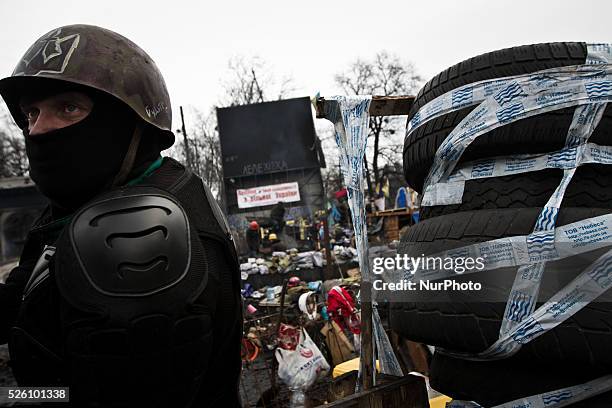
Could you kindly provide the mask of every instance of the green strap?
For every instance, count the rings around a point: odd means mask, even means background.
[[[142,182],[145,178],[149,176],[156,170],[160,167],[163,161],[163,157],[159,156],[157,160],[152,163],[144,172],[144,173],[137,177],[138,178],[133,179],[126,183],[126,185],[131,186],[136,185]]]

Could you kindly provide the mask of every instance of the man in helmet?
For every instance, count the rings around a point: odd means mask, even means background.
[[[246,232],[246,240],[249,251],[249,257],[256,257],[258,253],[261,242],[261,238],[259,224],[255,221],[251,221],[248,228]]]
[[[159,155],[174,142],[171,126],[171,106],[164,80],[151,58],[140,47],[118,34],[95,26],[73,25],[52,30],[37,40],[21,59],[11,76],[0,81],[0,92],[17,124],[23,129],[32,178],[50,203],[29,233],[19,264],[0,287],[0,342],[9,344],[12,368],[18,383],[24,386],[68,386],[74,406],[119,407],[152,407],[239,406],[238,388],[242,327],[238,262],[227,224],[211,193],[199,178],[174,160]]]

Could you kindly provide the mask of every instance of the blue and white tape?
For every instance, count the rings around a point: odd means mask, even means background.
[[[344,181],[347,188],[350,208],[355,233],[356,247],[363,280],[371,281],[368,258],[368,246],[366,226],[365,199],[365,194],[363,174],[363,160],[367,145],[367,139],[369,127],[369,108],[372,96],[358,96],[352,97],[336,96],[328,99],[325,105],[325,117],[334,124],[336,143],[340,151],[340,163]]]
[[[535,224],[533,231],[526,239],[530,263],[519,267],[508,298],[500,329],[499,340],[487,350],[477,354],[460,353],[464,358],[485,359],[509,357],[519,351],[522,345],[531,340],[538,333],[543,333],[555,326],[544,325],[532,318],[539,293],[540,283],[548,260],[555,259],[559,255],[555,246],[555,225],[560,205],[566,190],[578,166],[577,149],[584,146],[600,121],[606,106],[605,102],[600,101],[599,96],[612,92],[612,86],[604,86],[600,80],[584,83],[585,93],[592,95],[597,94],[597,99],[589,104],[577,107],[567,133],[565,146],[561,153],[548,157],[547,164],[558,165],[565,165],[562,180],[543,208]],[[493,97],[497,104],[509,103],[508,98],[516,100],[511,106],[531,106],[527,101],[532,96],[514,82]],[[567,98],[560,97],[548,105],[548,109],[556,109],[558,104],[563,104]],[[472,139],[468,137],[460,141],[457,150],[462,152]],[[546,87],[534,93],[540,98],[544,95],[553,95]],[[494,102],[490,99],[480,104],[495,108]],[[557,87],[553,87],[555,95],[566,95]],[[512,119],[501,118],[498,113],[498,122],[504,122]],[[453,130],[443,145],[452,138]],[[584,67],[577,67],[577,71],[583,71]],[[597,60],[587,56],[587,61]],[[553,98],[544,98],[545,102]]]
[[[587,164],[612,164],[612,146],[602,146],[592,143],[584,143],[576,146],[567,147],[555,152],[534,155],[526,154],[484,159],[467,163],[450,175],[447,180],[425,187],[421,206],[428,206],[460,204],[462,200],[466,181],[471,180],[512,175],[552,168],[569,169],[578,167]]]
[[[597,248],[604,242],[610,245],[610,215],[588,219],[556,229],[556,220],[564,194],[578,166],[587,163],[611,164],[609,158],[610,148],[588,144],[588,139],[599,122],[608,102],[612,100],[612,46],[605,44],[590,44],[584,65],[566,68],[556,72],[541,71],[530,76],[501,79],[502,85],[488,96],[481,94],[481,102],[448,136],[439,148],[425,183],[425,194],[421,205],[443,205],[461,202],[465,180],[521,173],[548,168],[562,168],[564,173],[561,182],[542,210],[530,235],[486,242],[469,247],[468,252],[481,252],[487,245],[495,248],[496,260],[488,258],[484,268],[488,270],[514,263],[520,265],[508,298],[498,340],[484,351],[477,353],[469,353],[444,350],[438,351],[460,358],[474,360],[487,360],[507,358],[517,352],[522,346],[559,325],[612,287],[612,249],[607,252],[536,310],[540,284],[548,261],[576,255],[588,248]],[[545,155],[527,155],[483,160],[468,164],[457,171],[453,171],[465,149],[478,137],[496,128],[517,120],[569,106],[577,106],[567,135],[564,149]],[[612,388],[612,377],[603,377],[592,382],[503,404],[498,407],[513,407],[564,406]],[[462,103],[476,104],[474,96],[476,88],[483,90],[493,82],[472,85],[469,93],[466,87],[451,92],[423,107],[414,122],[409,125],[409,132],[424,122],[440,115],[446,109],[459,109]],[[474,403],[457,401],[448,405],[452,407],[480,406]],[[440,270],[433,274],[428,271],[419,275],[431,280]]]
[[[601,68],[595,65],[586,66],[590,69],[590,75],[584,76],[579,75],[572,79],[555,83],[553,87],[532,87],[518,97],[511,103],[502,106],[494,97],[487,98],[462,120],[439,147],[435,155],[433,163],[424,185],[431,185],[444,181],[451,174],[463,153],[475,139],[490,131],[518,120],[559,109],[596,102],[600,103],[612,101],[612,66],[606,65]],[[593,80],[592,75],[596,75],[597,80]],[[582,74],[587,71],[576,71]]]
[[[473,269],[464,271],[462,275],[467,275],[473,273],[483,273],[501,268],[517,267],[534,263],[530,249],[532,245],[528,240],[531,235],[506,237],[494,240],[469,245],[433,254],[427,254],[432,258],[451,258],[461,253],[460,257],[482,258],[484,267],[480,270]],[[612,246],[612,214],[603,215],[579,221],[555,228],[553,246],[554,256],[549,257],[549,261],[564,259],[606,247]],[[457,273],[452,270],[431,268],[421,265],[415,271],[395,270],[386,275],[395,279],[430,280],[436,280],[456,277]]]
[[[537,395],[518,399],[498,405],[491,408],[561,408],[575,403],[605,392],[612,390],[612,375],[607,375],[582,384],[547,392]],[[474,402],[454,400],[447,404],[445,408],[483,408],[482,406]]]
[[[503,336],[486,350],[477,354],[462,353],[446,350],[441,352],[464,359],[475,360],[487,360],[507,358],[508,350],[512,350],[531,341],[557,326],[572,316],[606,291],[612,286],[612,250],[609,250],[586,269],[564,288],[553,296],[530,315],[514,326]]]
[[[369,108],[372,96],[359,96],[351,97],[337,96],[328,99],[325,105],[325,117],[334,124],[335,132],[335,139],[340,151],[340,161],[344,182],[347,187],[350,207],[361,274],[363,281],[372,281],[368,256],[368,240],[366,226],[365,199],[365,192],[363,176],[363,161],[366,150],[369,127]],[[375,303],[373,301],[373,312],[372,319],[374,338],[377,353],[373,352],[373,367],[377,354],[380,361],[382,372],[390,375],[403,376],[401,368],[382,325]],[[358,381],[358,390],[362,382]]]
[[[489,97],[493,97],[503,105],[509,102],[531,87],[539,87],[554,86],[558,83],[569,80],[575,77],[578,71],[585,70],[584,66],[567,66],[553,68],[523,75],[491,79],[465,85],[450,91],[438,97],[421,107],[407,124],[407,137],[419,127],[432,120],[463,108],[479,104]],[[612,54],[610,50],[610,44],[587,44],[587,54],[585,65],[606,64],[612,60]],[[592,74],[599,70],[592,71],[586,70]]]

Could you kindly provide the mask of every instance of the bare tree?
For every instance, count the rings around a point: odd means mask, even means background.
[[[184,114],[186,138],[182,129],[176,129],[177,136],[175,145],[166,151],[168,155],[175,158],[183,163],[192,171],[203,179],[217,199],[221,197],[222,185],[221,152],[218,132],[216,122],[216,117],[213,110],[206,112],[192,106],[189,106],[185,109]]]
[[[29,165],[26,154],[24,139],[21,131],[14,123],[5,105],[1,103],[0,108],[0,177],[11,177],[28,175]]]
[[[335,81],[345,94],[360,95],[378,95],[382,96],[401,95],[408,95],[416,93],[422,81],[412,63],[404,63],[396,56],[383,51],[379,53],[371,60],[358,59],[350,65],[346,71],[335,76]],[[394,167],[397,162],[401,162],[401,138],[396,137],[401,133],[401,127],[405,122],[405,118],[395,117],[370,117],[368,138],[373,139],[373,144],[368,144],[372,159],[371,166],[374,177],[374,184],[378,184],[382,175],[379,170],[385,163]],[[365,160],[366,178],[370,195],[373,193],[370,169],[366,155]]]
[[[169,150],[170,155],[179,158],[204,180],[219,200],[222,196],[223,182],[220,142],[215,108],[208,112],[191,107],[184,112],[186,136],[180,128],[177,133],[182,134],[176,146]],[[292,78],[284,77],[278,82],[266,62],[259,58],[234,57],[228,63],[229,73],[224,82],[225,94],[220,100],[219,106],[233,106],[257,103],[273,100],[279,100],[287,96],[294,91]]]
[[[335,132],[332,123],[323,119],[319,119],[315,121],[316,133],[321,142],[322,149],[325,155],[326,168],[322,169],[321,170],[325,191],[338,191],[344,184],[342,178],[342,174],[340,166],[340,155],[335,140]]]
[[[224,84],[226,94],[221,100],[220,106],[232,106],[250,104],[282,99],[294,91],[293,81],[291,77],[285,76],[278,80],[268,63],[258,57],[248,58],[241,56],[231,58],[228,63],[229,75]]]

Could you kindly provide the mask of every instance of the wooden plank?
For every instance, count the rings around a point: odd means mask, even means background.
[[[322,221],[324,226],[324,247],[326,254],[326,271],[329,277],[333,271],[333,266],[334,266],[332,258],[332,252],[330,242],[330,237],[328,221],[327,217]]]
[[[378,386],[366,391],[351,395],[343,399],[324,405],[327,408],[428,408],[429,404],[427,391],[424,379],[420,377],[408,375],[383,385]]]
[[[412,107],[415,97],[406,95],[407,96],[373,96],[369,111],[370,116],[382,116],[407,115]],[[323,97],[319,97],[316,102],[316,118],[325,118],[324,107],[326,101]]]
[[[407,209],[401,209],[401,212],[400,210],[390,211],[382,211],[370,213],[366,214],[366,217],[392,217],[405,216],[409,216],[413,214],[414,210]]]
[[[369,112],[371,116],[383,116],[404,115],[408,115],[413,104],[415,96],[373,96]]]
[[[373,343],[372,314],[372,283],[362,279],[361,286],[361,291],[360,295],[361,301],[361,355],[360,364],[363,390],[368,390],[373,386],[374,378],[374,371],[373,362],[374,358]]]
[[[386,237],[389,241],[399,240],[399,216],[395,215],[397,216],[391,217],[386,217],[384,220],[384,229]]]

